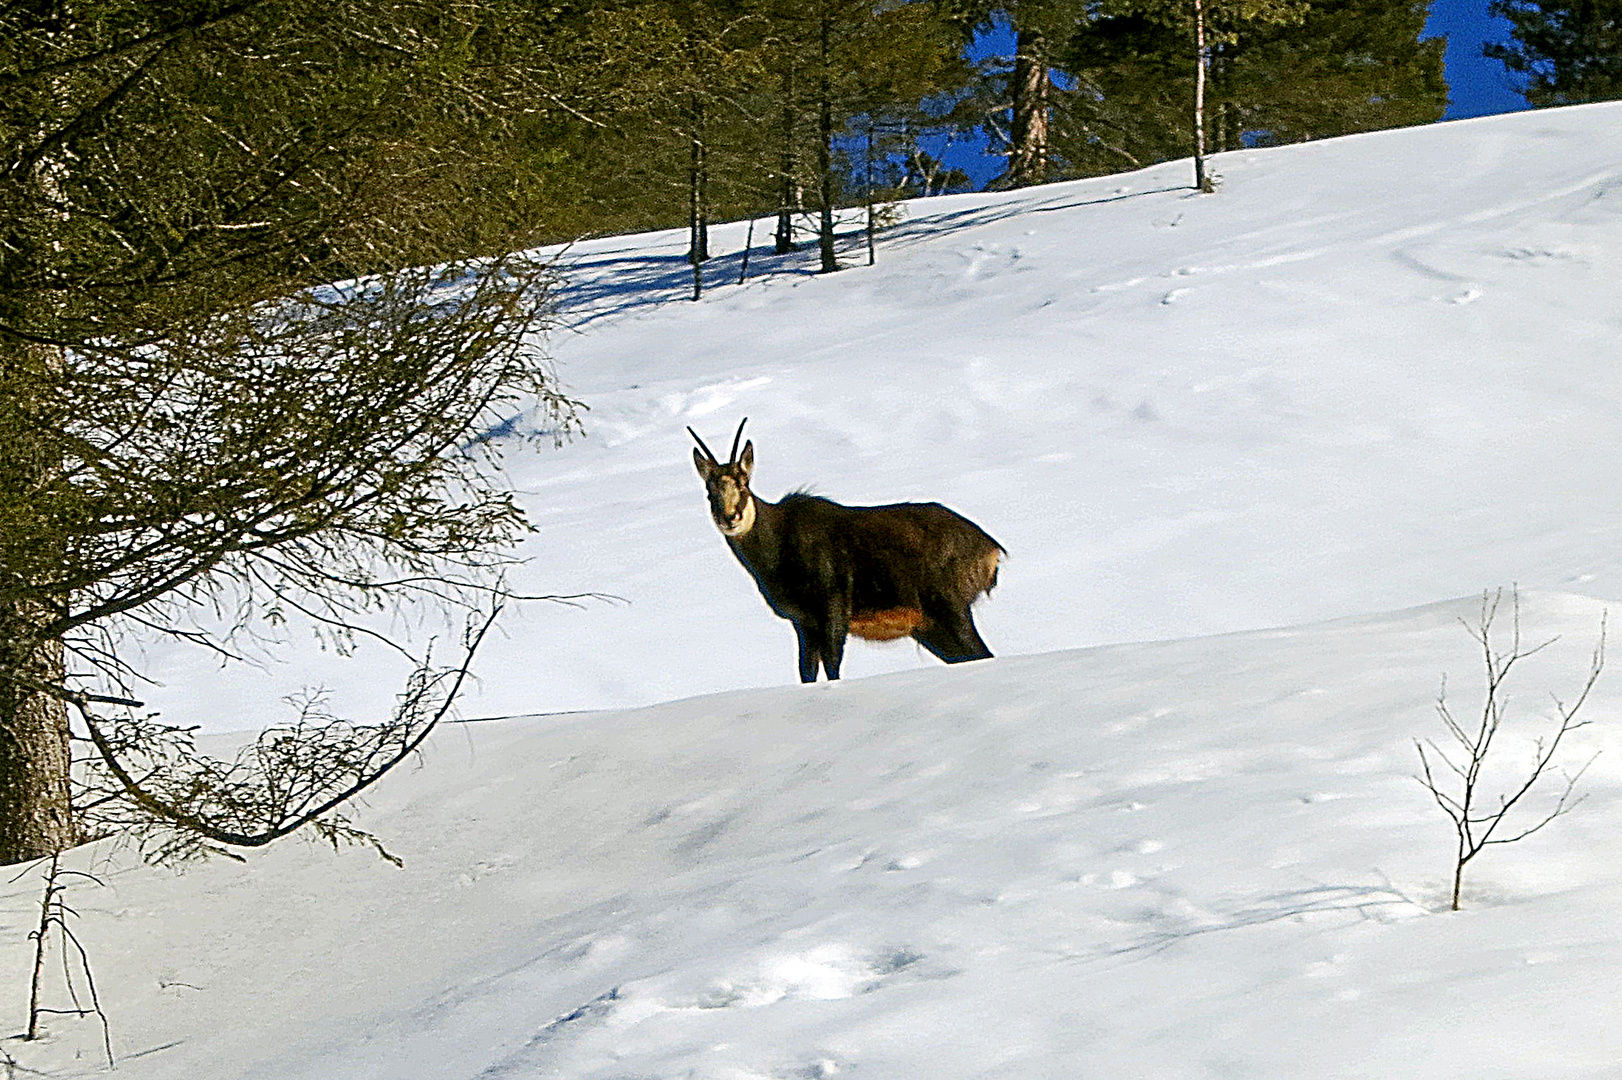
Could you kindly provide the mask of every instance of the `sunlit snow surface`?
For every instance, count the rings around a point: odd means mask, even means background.
[[[642,705],[715,690],[795,681],[794,633],[769,612],[709,521],[686,424],[723,452],[740,418],[749,415],[762,496],[803,486],[848,503],[938,499],[981,524],[1010,551],[1000,586],[977,618],[998,655],[1262,628],[1422,604],[1508,583],[1622,597],[1622,108],[1611,104],[1453,123],[1215,158],[1224,188],[1216,198],[1191,195],[1188,163],[1007,194],[955,196],[908,204],[906,222],[884,234],[874,269],[852,234],[841,274],[813,277],[814,250],[778,260],[757,249],[747,285],[735,285],[743,225],[716,227],[708,297],[690,304],[682,232],[585,242],[564,254],[563,326],[549,344],[563,382],[587,404],[586,437],[556,451],[512,441],[510,473],[538,527],[513,584],[530,593],[613,593],[626,603],[512,610],[482,658],[468,716]],[[280,695],[324,684],[347,715],[382,715],[403,676],[387,651],[363,642],[360,665],[321,655],[296,638],[298,663],[220,673],[211,657],[160,651],[151,667],[167,686],[145,695],[179,721],[236,731],[285,715]],[[935,666],[936,661],[909,642],[850,650],[846,676]]]
[[[749,283],[735,286],[743,225],[716,228],[712,294],[688,304],[679,233],[584,243],[566,253],[565,325],[549,343],[564,383],[591,406],[585,438],[556,451],[513,444],[511,474],[539,528],[515,584],[526,591],[614,593],[628,603],[520,609],[482,656],[468,716],[634,708],[452,726],[373,798],[363,818],[407,864],[298,844],[175,876],[94,852],[105,887],[74,890],[124,1077],[408,1078],[1231,1077],[1613,1077],[1622,1058],[1622,692],[1603,679],[1569,754],[1590,799],[1547,831],[1472,865],[1462,914],[1445,913],[1451,830],[1411,775],[1443,672],[1461,713],[1479,699],[1479,654],[1461,626],[1483,588],[1519,581],[1527,636],[1561,638],[1524,667],[1503,752],[1522,762],[1552,705],[1578,690],[1608,597],[1622,596],[1622,106],[1531,113],[1218,157],[1220,195],[1190,196],[1186,162],[1106,179],[911,204],[867,269],[852,236],[846,273],[810,276],[811,255],[751,257]],[[977,615],[997,661],[946,669],[908,643],[850,651],[844,684],[794,687],[793,632],[769,613],[709,522],[684,425],[721,450],[747,413],[765,497],[802,485],[851,503],[935,498],[974,518],[1010,550],[1000,587]],[[278,693],[322,683],[357,717],[386,710],[399,674],[378,649],[343,662],[296,642],[269,676],[153,651],[167,717],[221,731],[275,720]],[[0,888],[9,1032],[22,1029],[34,879]],[[45,1045],[4,1044],[26,1066],[69,1077],[98,1070],[94,1024],[52,1017]]]

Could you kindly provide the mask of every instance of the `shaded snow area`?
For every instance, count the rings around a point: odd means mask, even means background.
[[[812,276],[813,254],[755,255],[737,286],[744,224],[714,228],[713,292],[688,304],[684,236],[674,232],[582,243],[560,254],[562,319],[548,346],[565,386],[589,405],[585,436],[556,451],[511,439],[509,474],[538,527],[512,583],[526,593],[610,592],[625,602],[521,606],[482,652],[463,716],[525,716],[449,726],[359,816],[406,864],[296,842],[174,876],[99,846],[74,855],[107,884],[71,890],[124,1077],[265,1080],[789,1080],[832,1077],[1044,1079],[1615,1078],[1622,1056],[1622,677],[1607,671],[1562,756],[1589,798],[1546,830],[1470,865],[1462,913],[1447,912],[1452,829],[1416,780],[1415,737],[1443,736],[1432,706],[1444,672],[1456,714],[1480,708],[1481,654],[1464,629],[1484,589],[1520,582],[1526,638],[1560,640],[1518,667],[1494,785],[1512,784],[1561,697],[1579,691],[1606,604],[1622,592],[1622,104],[1527,113],[1216,157],[1220,194],[1191,196],[1188,163],[1017,192],[912,202],[868,269],[852,232],[842,274]],[[851,645],[840,685],[796,686],[793,631],[770,614],[710,523],[685,424],[722,452],[746,414],[763,497],[803,486],[850,503],[938,499],[982,525],[1010,551],[998,589],[976,615],[997,660],[947,668],[911,644]],[[371,643],[343,661],[292,635],[277,667],[228,669],[154,645],[152,701],[170,720],[224,733],[279,719],[278,695],[322,683],[349,716],[384,714],[402,671]],[[0,885],[6,1031],[22,1030],[37,878]],[[51,1016],[44,1044],[3,1043],[28,1068],[72,1078],[102,1069],[95,1023]],[[50,1003],[69,1003],[53,960]]]

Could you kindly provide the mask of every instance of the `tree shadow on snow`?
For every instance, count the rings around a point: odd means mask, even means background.
[[[1215,922],[1172,930],[1155,931],[1135,941],[1108,948],[1077,959],[1094,960],[1144,953],[1153,954],[1161,952],[1180,942],[1205,935],[1247,928],[1306,915],[1345,912],[1355,913],[1361,920],[1389,922],[1394,911],[1430,913],[1430,909],[1387,883],[1380,885],[1354,886],[1315,886],[1266,895],[1226,913],[1219,913]]]
[[[674,233],[651,249],[646,243],[578,256],[564,251],[556,262],[565,283],[557,295],[557,313],[568,328],[580,330],[598,321],[690,299],[693,285],[685,234]],[[1064,211],[1193,190],[1185,186],[1168,186],[1087,198],[1068,191],[1043,200],[1015,196],[992,204],[935,213],[919,212],[907,220],[884,228],[877,237],[877,259],[882,265],[887,250],[909,248],[942,235],[1031,215]],[[768,219],[759,219],[754,234],[759,240],[750,246],[745,284],[766,278],[819,276],[819,259],[814,240],[801,238],[795,251],[780,255],[772,252],[773,240]],[[836,231],[837,256],[847,270],[866,264],[865,216],[860,208],[843,212]],[[705,296],[737,286],[744,269],[744,251],[737,249],[715,253],[702,267]],[[928,200],[913,201],[914,208]]]

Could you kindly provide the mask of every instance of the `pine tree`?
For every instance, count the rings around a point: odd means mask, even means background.
[[[1067,96],[1058,150],[1077,175],[1109,173],[1187,155],[1190,149],[1187,115],[1194,88],[1181,34],[1174,28],[1139,14],[1119,14],[1091,19],[1077,28],[1061,58],[1078,82],[1077,91]]]
[[[1232,150],[1244,145],[1269,145],[1432,121],[1440,117],[1447,101],[1440,40],[1421,40],[1426,6],[1409,0],[1321,0],[1301,13],[1300,22],[1248,22],[1236,33],[1220,8],[1212,20],[1215,42],[1210,46],[1204,138],[1212,151]],[[1073,96],[1077,136],[1060,149],[1082,171],[1103,171],[1186,155],[1190,142],[1186,103],[1194,97],[1197,72],[1188,66],[1185,32],[1166,21],[1141,14],[1115,14],[1088,22],[1073,38],[1063,58],[1080,80],[1082,91]]]
[[[781,47],[769,63],[778,73],[776,85],[782,88],[771,111],[780,134],[773,140],[782,195],[779,207],[778,248],[783,251],[791,236],[791,202],[803,185],[816,191],[818,260],[821,272],[839,270],[834,229],[837,209],[851,200],[849,189],[862,187],[863,168],[855,168],[840,139],[863,140],[868,126],[902,128],[904,118],[920,117],[920,101],[960,88],[966,76],[954,28],[934,7],[923,3],[876,4],[868,0],[817,0],[813,3],[767,3],[761,8],[772,22],[771,36]]]
[[[1237,149],[1243,140],[1255,145],[1273,145],[1439,121],[1448,103],[1443,63],[1444,38],[1421,39],[1429,11],[1425,0],[1314,0],[1299,25],[1257,27],[1216,53],[1213,132],[1218,150]]]
[[[1207,91],[1214,48],[1241,41],[1243,33],[1262,26],[1299,24],[1306,13],[1305,0],[1108,0],[1101,9],[1106,14],[1141,18],[1150,25],[1172,32],[1167,41],[1179,41],[1185,69],[1192,73],[1193,88],[1190,97],[1188,127],[1193,151],[1195,188],[1203,192],[1214,191],[1214,180],[1206,166],[1208,135],[1206,113]]]
[[[625,8],[605,8],[589,17],[589,41],[595,60],[594,81],[618,88],[615,102],[598,117],[606,132],[594,145],[593,161],[599,168],[597,190],[608,200],[638,204],[655,219],[663,212],[674,217],[677,198],[689,233],[688,260],[692,268],[695,300],[702,294],[702,265],[709,257],[708,228],[718,205],[736,206],[741,191],[759,187],[759,145],[763,132],[761,118],[751,112],[750,91],[764,78],[765,22],[745,4],[728,0],[650,0]],[[753,211],[754,198],[741,200]]]
[[[1047,181],[1065,170],[1054,149],[1061,92],[1054,78],[1061,51],[1088,8],[1083,0],[938,0],[944,12],[962,29],[965,45],[976,36],[1004,28],[1013,34],[1014,50],[1012,57],[994,57],[982,64],[979,76],[977,122],[987,128],[995,151],[1005,154],[1008,162],[1003,174],[992,182],[996,187],[1020,187]]]
[[[524,71],[498,62],[495,43],[533,26],[521,4],[358,0],[338,8],[311,0],[69,3],[36,0],[0,5],[0,863],[52,853],[80,838],[67,801],[67,705],[89,720],[94,689],[119,691],[135,677],[120,628],[200,640],[188,612],[222,603],[248,620],[302,609],[314,623],[339,631],[362,611],[399,593],[385,567],[433,577],[477,600],[502,545],[523,530],[523,518],[484,461],[458,450],[518,396],[570,413],[525,336],[545,314],[546,268],[500,254],[521,237],[466,224],[479,216],[512,223],[523,208],[477,178],[512,173],[510,115],[534,87]],[[414,263],[491,255],[421,271]],[[455,281],[462,301],[447,306],[443,291]],[[345,289],[321,283],[368,275]]]
[[[1489,12],[1510,22],[1510,43],[1484,45],[1484,55],[1501,60],[1509,71],[1523,79],[1522,93],[1532,105],[1545,107],[1622,98],[1622,0],[1493,0]]]

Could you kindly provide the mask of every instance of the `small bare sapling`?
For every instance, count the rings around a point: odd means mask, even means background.
[[[1577,717],[1603,669],[1606,626],[1604,617],[1585,682],[1571,704],[1553,696],[1554,718],[1550,718],[1551,729],[1537,739],[1526,769],[1504,777],[1502,768],[1493,767],[1495,782],[1483,780],[1493,746],[1503,724],[1508,699],[1505,682],[1518,663],[1553,644],[1554,638],[1529,647],[1522,644],[1518,593],[1511,592],[1511,639],[1508,649],[1501,649],[1491,636],[1502,598],[1502,590],[1484,594],[1477,622],[1462,624],[1481,649],[1485,670],[1485,699],[1478,719],[1460,722],[1449,707],[1445,674],[1435,707],[1448,735],[1444,746],[1429,738],[1415,740],[1422,770],[1417,779],[1451,821],[1456,835],[1451,910],[1459,910],[1464,867],[1489,846],[1513,843],[1534,834],[1576,807],[1584,798],[1573,791],[1593,757],[1572,771],[1554,764],[1565,736],[1591,722]]]
[[[29,936],[34,945],[27,1028],[22,1038],[32,1041],[40,1037],[42,1018],[48,1014],[62,1014],[80,1017],[96,1016],[100,1023],[104,1050],[109,1069],[114,1066],[108,1018],[102,1007],[87,953],[69,920],[79,915],[63,898],[71,881],[77,879],[100,885],[100,881],[88,873],[61,866],[61,852],[56,852],[45,864],[39,922]],[[47,961],[53,940],[62,965],[62,979],[73,1005],[69,1008],[49,1007],[42,1002]],[[86,997],[81,997],[76,985],[82,979]]]

